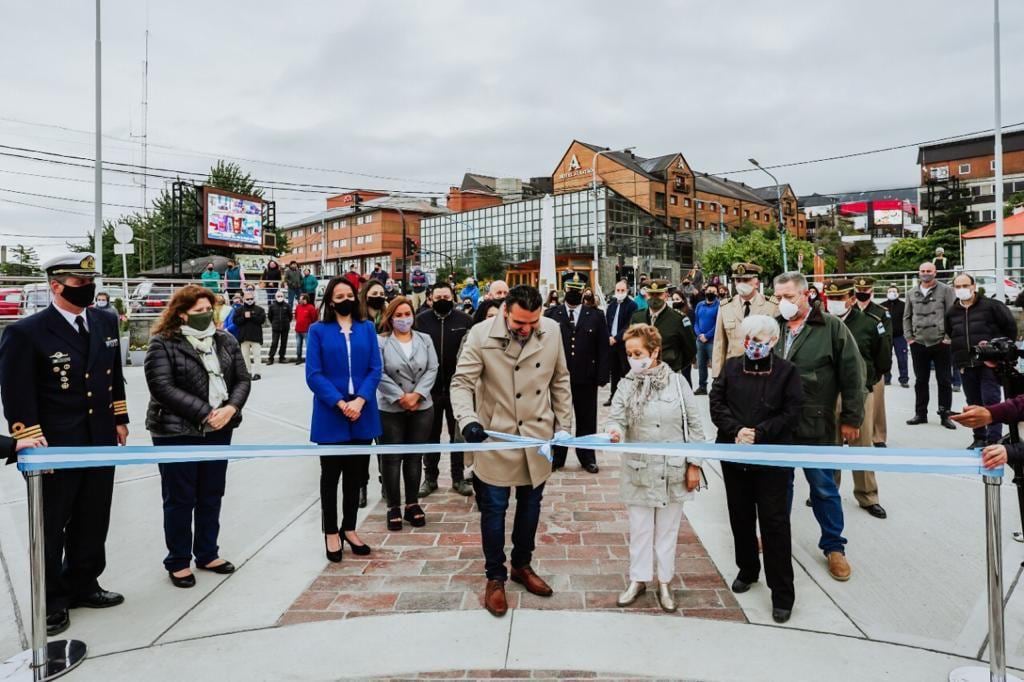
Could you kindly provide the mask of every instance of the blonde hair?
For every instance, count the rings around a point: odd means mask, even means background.
[[[662,344],[662,338],[660,333],[655,326],[645,324],[634,324],[627,329],[623,335],[623,343],[630,339],[639,339],[648,352],[652,354],[656,351],[660,351]]]

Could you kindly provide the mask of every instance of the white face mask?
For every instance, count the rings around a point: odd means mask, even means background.
[[[887,299],[890,300],[897,300],[898,298],[898,293],[896,292],[888,292],[887,295]]]
[[[793,319],[799,311],[799,307],[797,304],[793,303],[786,299],[782,299],[779,303],[779,311],[785,320],[789,320]]]
[[[735,286],[737,293],[741,296],[746,297],[751,295],[754,291],[754,287],[752,284],[745,282],[737,282]]]
[[[639,373],[645,371],[650,368],[653,362],[653,358],[649,356],[645,358],[635,358],[631,357],[627,358],[631,371]]]
[[[414,318],[410,317],[404,318],[393,318],[392,321],[394,329],[400,333],[407,333],[412,329],[414,322]]]
[[[108,303],[108,301],[104,300],[98,300],[94,303],[96,307],[103,308],[107,307]]]
[[[968,300],[974,296],[974,292],[969,289],[965,288],[956,288],[955,291],[955,295],[959,300],[964,301]]]
[[[846,301],[829,300],[827,303],[827,308],[829,313],[835,316],[842,316],[846,314],[848,307]]]
[[[623,292],[614,292],[614,297],[617,301],[622,302],[627,297],[627,293]]]

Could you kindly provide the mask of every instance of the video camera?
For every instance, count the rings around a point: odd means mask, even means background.
[[[999,337],[988,341],[982,342],[972,348],[971,354],[973,359],[980,362],[990,362],[1012,370],[1016,373],[1016,365],[1019,358],[1024,357],[1024,351],[1018,349],[1014,340],[1006,337]]]

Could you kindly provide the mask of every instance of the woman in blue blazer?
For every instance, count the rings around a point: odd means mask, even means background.
[[[376,391],[381,378],[382,365],[374,323],[362,319],[355,289],[343,277],[335,277],[328,283],[322,304],[321,320],[310,327],[307,340],[306,381],[314,396],[310,439],[317,444],[367,444],[381,435],[381,422],[376,400]],[[334,563],[342,560],[343,543],[347,541],[356,555],[365,555],[371,552],[371,548],[360,541],[355,531],[360,489],[368,481],[369,455],[321,457],[320,485],[323,528],[327,558]],[[342,487],[342,519],[340,536],[337,518],[337,491],[340,478]]]

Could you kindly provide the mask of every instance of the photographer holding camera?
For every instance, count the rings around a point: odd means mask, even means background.
[[[984,348],[987,343],[997,338],[1007,338],[1011,341],[1017,337],[1017,324],[1009,308],[998,300],[978,295],[975,278],[966,272],[954,277],[953,286],[956,299],[945,316],[945,331],[950,340],[953,361],[960,370],[963,378],[963,386],[968,405],[989,405],[999,402],[1002,396],[1000,380],[993,368],[984,363],[998,347]],[[998,422],[974,428],[974,438],[968,449],[978,448],[997,443],[1001,437],[1002,429]],[[974,352],[975,346],[981,346],[983,350],[979,353]],[[1011,344],[1013,354],[1017,349]]]
[[[961,414],[953,415],[950,418],[964,426],[976,429],[982,428],[995,423],[1013,423],[1024,420],[1024,394],[1003,402],[985,407],[974,405],[968,405]],[[1024,454],[1024,444],[1020,443],[1000,444],[989,444],[982,450],[983,466],[990,469],[1005,465],[1011,457],[1019,462]]]

